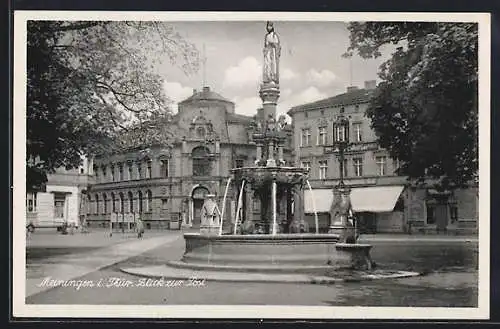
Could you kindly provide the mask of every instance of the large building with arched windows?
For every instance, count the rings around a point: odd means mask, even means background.
[[[171,136],[172,143],[149,143],[114,154],[93,158],[93,174],[96,182],[89,187],[87,198],[87,221],[90,227],[108,227],[110,221],[115,228],[132,228],[136,219],[140,217],[144,222],[146,228],[169,228],[171,222],[181,222],[183,226],[196,227],[200,226],[200,213],[206,194],[215,194],[217,201],[221,205],[231,168],[253,165],[255,158],[255,146],[252,142],[252,137],[254,118],[235,113],[235,104],[214,92],[208,86],[199,91],[194,90],[191,96],[178,104],[178,113],[157,125],[158,129],[157,134]],[[226,205],[225,218],[231,218],[235,208],[234,202],[229,201]],[[292,148],[291,138],[292,130],[288,129],[290,137],[284,153],[290,155]]]

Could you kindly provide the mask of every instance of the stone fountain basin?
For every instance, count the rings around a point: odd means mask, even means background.
[[[185,253],[180,261],[171,261],[167,264],[172,267],[199,270],[215,270],[239,272],[290,273],[304,273],[315,274],[322,273],[326,270],[353,268],[353,265],[360,264],[359,259],[363,255],[369,255],[371,245],[351,244],[339,244],[339,234],[309,234],[245,235],[213,235],[194,233],[184,233]]]

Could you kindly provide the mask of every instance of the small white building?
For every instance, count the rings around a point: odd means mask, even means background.
[[[82,163],[77,169],[67,170],[63,168],[58,169],[54,174],[49,174],[47,182],[42,190],[34,191],[27,191],[26,198],[26,222],[35,226],[35,228],[55,228],[60,227],[65,223],[79,226],[82,219],[80,214],[86,214],[87,198],[85,195],[91,178],[93,164],[91,159],[83,158]]]

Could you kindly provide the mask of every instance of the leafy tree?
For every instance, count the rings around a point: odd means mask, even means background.
[[[171,64],[179,65],[187,75],[198,69],[198,53],[195,47],[182,38],[170,25],[158,22],[57,21],[27,21],[27,187],[46,182],[46,175],[61,167],[72,168],[79,166],[82,154],[102,153],[108,151],[114,139],[124,133],[132,123],[138,124],[153,116],[166,115],[170,112],[168,99],[162,90],[163,79],[157,69],[164,59],[170,60]]]
[[[435,182],[437,188],[443,189],[466,185],[476,178],[478,167],[478,26],[473,23],[397,22],[357,22],[349,24],[350,38],[350,45],[345,55],[350,56],[356,51],[363,58],[377,58],[389,48],[395,49],[390,58],[382,64],[379,70],[380,83],[377,87],[366,114],[371,120],[371,125],[378,137],[380,145],[388,150],[392,157],[400,160],[399,173],[418,183],[422,183],[428,178]]]

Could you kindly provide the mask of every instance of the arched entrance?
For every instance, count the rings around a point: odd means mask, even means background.
[[[191,221],[192,225],[191,226],[195,228],[199,228],[201,223],[201,210],[205,199],[207,194],[209,194],[209,190],[205,187],[201,186],[196,186],[193,190],[191,196],[191,216],[192,214]]]

